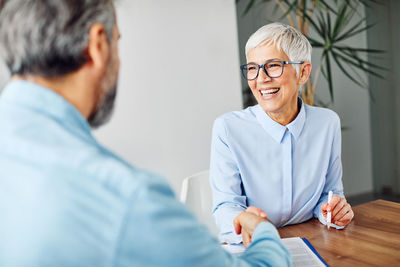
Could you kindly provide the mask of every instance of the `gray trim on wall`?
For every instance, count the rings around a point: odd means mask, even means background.
[[[386,53],[381,56],[370,56],[369,60],[373,63],[387,67],[390,71],[384,72],[385,79],[380,79],[373,76],[369,77],[370,88],[373,96],[370,112],[373,159],[373,175],[375,192],[380,193],[400,193],[400,105],[400,55],[397,51],[400,46],[400,19],[398,15],[400,11],[400,2],[395,0],[387,0],[380,4],[373,4],[373,8],[367,10],[367,24],[375,23],[376,25],[368,30],[368,47],[386,50]]]

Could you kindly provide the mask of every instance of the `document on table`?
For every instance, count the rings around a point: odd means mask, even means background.
[[[285,238],[281,239],[282,242],[292,255],[293,267],[301,267],[305,266],[314,267],[319,267],[319,266],[323,267],[328,266],[308,241],[307,239],[303,239],[299,237],[294,237],[292,238]]]
[[[295,237],[291,238],[285,238],[281,239],[284,246],[288,249],[292,256],[293,267],[301,267],[305,266],[314,267],[319,267],[319,266],[323,267],[328,266],[308,241],[299,237]],[[224,248],[231,253],[237,255],[241,255],[245,250],[243,244],[236,244],[234,245],[223,245],[223,249]]]

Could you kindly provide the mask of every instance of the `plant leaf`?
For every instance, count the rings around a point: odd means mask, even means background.
[[[327,29],[327,37],[330,43],[332,43],[331,32],[331,20],[330,13],[328,12],[326,13],[327,27],[326,25]]]
[[[339,57],[333,50],[332,52],[333,58],[338,67],[340,68],[343,73],[344,74],[352,81],[361,87],[365,87],[365,85],[360,82],[350,75],[346,69],[344,67],[340,61]]]
[[[351,58],[359,62],[360,63],[367,65],[374,68],[378,68],[384,70],[389,70],[388,68],[375,64],[367,60],[365,60],[358,56],[356,52],[358,51],[350,51],[346,49],[341,49],[343,50],[336,50],[341,53],[342,53],[350,58]]]
[[[334,41],[338,41],[337,42],[344,40],[342,39],[347,39],[355,35],[365,31],[370,28],[374,26],[376,24],[369,24],[364,27],[358,29],[356,28],[360,26],[359,24],[352,27],[352,29],[341,35]],[[364,17],[359,23],[361,24],[362,21],[366,19]]]
[[[329,12],[329,10],[335,14],[337,14],[337,11],[328,4],[327,1],[323,0],[319,0],[318,2],[319,2],[321,7],[326,7],[322,9],[326,10],[325,11]]]
[[[329,90],[332,102],[334,102],[333,87],[332,77],[331,66],[329,54],[328,52],[325,52],[326,62],[325,60],[326,70],[327,80],[328,82]]]
[[[287,6],[287,11],[282,15],[280,19],[282,19],[286,17],[289,13],[293,11],[296,12],[298,3],[298,0],[294,0],[292,3],[289,1],[283,1],[288,7]]]
[[[361,48],[356,48],[352,47],[344,46],[335,45],[335,48],[339,49],[343,49],[345,50],[361,52],[370,53],[386,53],[386,51],[384,50],[377,49]]]
[[[243,13],[242,12],[242,16],[244,16],[248,13],[255,3],[255,0],[249,0],[249,2],[246,7]]]
[[[317,24],[317,22],[315,22],[313,18],[312,18],[306,13],[302,14],[304,15],[311,25],[317,32],[319,36],[323,39],[324,39],[324,34],[322,30],[321,30]]]
[[[338,53],[336,53],[339,58],[343,59],[346,64],[350,64],[370,74],[380,78],[384,79],[384,77],[376,72],[373,71],[363,66],[361,63],[355,62],[350,58],[346,58],[345,56],[341,55]]]
[[[318,41],[317,41],[314,39],[308,36],[307,39],[311,42],[309,43],[313,46],[311,47],[324,47],[324,44]]]
[[[347,23],[346,16],[346,10],[347,8],[345,2],[342,2],[342,4],[339,8],[339,10],[336,18],[334,27],[332,35],[332,39],[336,39],[336,37],[341,30],[342,30]]]

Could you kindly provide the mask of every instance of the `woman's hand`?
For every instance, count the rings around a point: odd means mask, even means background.
[[[326,220],[328,211],[329,212],[333,212],[331,214],[331,222],[339,226],[345,226],[349,224],[353,218],[354,214],[349,203],[347,203],[346,199],[341,197],[338,195],[334,195],[329,203],[324,203],[321,207],[321,211]]]

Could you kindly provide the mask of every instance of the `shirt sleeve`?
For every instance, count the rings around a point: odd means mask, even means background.
[[[146,177],[147,182],[136,192],[128,206],[127,213],[121,229],[119,242],[116,252],[116,266],[171,266],[175,267],[192,266],[287,266],[291,265],[290,255],[280,241],[279,236],[274,226],[269,223],[261,223],[255,230],[252,243],[241,257],[237,257],[224,250],[216,238],[211,235],[206,227],[198,222],[194,215],[181,203],[176,199],[172,191],[164,180],[153,176]]]
[[[341,150],[341,130],[340,121],[339,117],[335,114],[334,127],[333,126],[334,131],[330,158],[329,162],[329,166],[326,175],[326,181],[321,195],[317,205],[314,209],[314,217],[318,218],[322,224],[326,224],[325,219],[321,211],[322,204],[328,202],[328,195],[330,190],[335,194],[344,197],[342,179],[342,173]],[[333,224],[331,225],[338,229],[342,229],[344,227]]]
[[[232,244],[240,243],[242,240],[241,235],[237,235],[234,230],[233,223],[234,218],[237,216],[247,208],[246,197],[243,193],[242,188],[242,183],[239,169],[230,148],[224,120],[222,118],[218,118],[214,123],[212,137],[210,164],[210,181],[213,194],[213,215],[220,232],[219,238],[222,242],[226,242]]]

